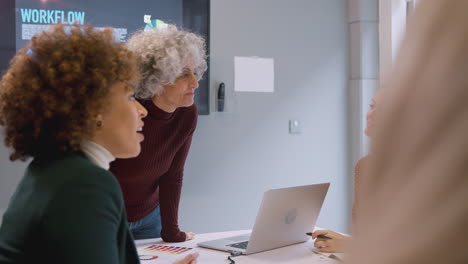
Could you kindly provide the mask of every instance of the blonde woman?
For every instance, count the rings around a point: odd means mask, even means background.
[[[319,249],[319,251],[328,253],[335,252],[344,252],[349,246],[352,237],[330,230],[317,230],[312,234],[312,238],[315,239],[314,246]],[[354,198],[352,212],[352,226],[356,224],[358,216],[358,210],[361,198],[361,192],[363,168],[369,159],[369,156],[365,156],[356,163],[354,173]],[[366,127],[364,132],[366,136],[372,138],[374,134],[375,119],[377,103],[380,99],[380,89],[379,91],[372,100],[366,116]]]
[[[468,263],[468,202],[468,78],[468,21],[466,17],[468,1],[452,0],[425,0],[419,2],[407,28],[407,33],[394,66],[394,71],[384,85],[390,88],[383,91],[378,113],[369,165],[364,168],[362,200],[358,211],[359,219],[348,263],[358,264],[411,264],[415,263],[434,264],[446,263],[455,264]]]

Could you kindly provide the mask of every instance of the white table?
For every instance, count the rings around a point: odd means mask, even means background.
[[[326,263],[337,263],[337,262],[323,255],[314,252],[315,248],[312,240],[307,241],[307,242],[267,251],[245,256],[239,256],[234,258],[236,264],[248,264],[287,263],[303,264]],[[195,248],[200,254],[198,261],[199,264],[215,264],[230,263],[227,259],[230,253],[198,247],[196,243],[220,238],[240,235],[245,234],[250,232],[250,230],[241,230],[239,231],[221,232],[215,233],[197,234],[195,239],[193,240],[180,243],[166,243],[159,239],[136,240],[136,244],[141,245],[149,243],[154,243],[184,247],[188,247]]]

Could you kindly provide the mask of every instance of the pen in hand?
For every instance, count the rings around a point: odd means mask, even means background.
[[[318,235],[317,238],[322,239],[331,239],[333,238],[323,235]],[[312,232],[308,232],[308,233],[305,234],[311,236],[312,236]]]

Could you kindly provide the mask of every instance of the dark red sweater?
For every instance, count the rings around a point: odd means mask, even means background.
[[[128,221],[133,222],[144,218],[159,205],[160,209],[162,225],[161,237],[166,242],[177,242],[186,241],[185,233],[180,231],[178,224],[178,212],[183,176],[184,166],[198,118],[196,106],[178,108],[174,113],[168,113],[158,108],[150,101],[141,101],[148,111],[148,116],[144,120],[143,134],[145,138],[141,146],[141,152],[138,157],[130,159],[119,159],[111,163],[110,170],[117,178],[121,186],[124,197]]]

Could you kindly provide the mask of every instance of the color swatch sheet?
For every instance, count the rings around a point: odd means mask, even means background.
[[[139,253],[140,262],[146,264],[168,264],[178,260],[186,256],[186,255],[195,252],[192,248],[185,247],[169,246],[162,244],[148,244],[137,247],[138,255]]]

